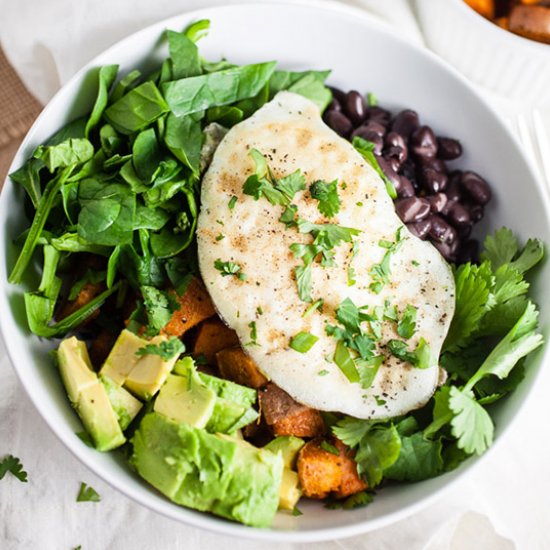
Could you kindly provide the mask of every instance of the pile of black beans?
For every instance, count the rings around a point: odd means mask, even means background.
[[[487,182],[473,171],[449,170],[446,163],[461,157],[462,147],[458,140],[446,137],[438,137],[429,126],[421,125],[417,112],[409,109],[400,112],[393,116],[391,112],[376,105],[369,105],[360,93],[353,90],[346,93],[332,87],[333,99],[323,115],[325,122],[341,136],[351,141],[353,137],[358,136],[373,143],[375,155],[382,170],[395,187],[397,194],[395,202],[396,212],[412,233],[424,240],[429,239],[447,260],[458,264],[478,260],[478,242],[470,237],[473,225],[481,220],[484,214],[484,208],[491,198],[491,190]]]

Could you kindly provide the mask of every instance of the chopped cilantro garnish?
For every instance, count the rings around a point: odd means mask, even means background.
[[[224,226],[224,222],[221,220],[217,219],[216,222],[218,224],[222,226]]]
[[[417,267],[421,264],[418,261],[413,259],[412,261],[411,259],[411,264],[416,267]]]
[[[20,461],[20,459],[11,455],[6,455],[0,462],[0,480],[3,479],[6,473],[9,472],[16,477],[19,481],[24,482],[28,482],[27,476],[28,476],[27,472],[23,470],[23,466]]]
[[[368,92],[367,95],[367,102],[369,107],[377,106],[378,105],[378,101],[377,98],[373,92]]]
[[[400,226],[396,232],[395,241],[380,240],[378,244],[380,247],[385,249],[386,251],[381,262],[372,266],[370,270],[370,273],[372,281],[369,286],[370,290],[377,294],[381,292],[384,286],[390,282],[391,267],[390,263],[392,254],[394,254],[400,247],[403,241],[401,234],[403,226]]]
[[[248,177],[243,186],[243,192],[247,195],[251,196],[258,201],[263,195],[272,205],[288,206],[297,192],[305,189],[305,179],[302,173],[298,170],[291,174],[277,180],[270,171],[265,158],[257,149],[251,149],[249,153],[255,163],[255,173]]]
[[[398,323],[397,328],[397,333],[401,338],[408,339],[412,337],[416,331],[416,324],[417,308],[409,304],[406,307]]]
[[[357,203],[356,201],[356,206],[361,207],[364,205],[363,202],[359,201]]]
[[[101,499],[100,495],[91,487],[82,482],[80,486],[79,492],[77,498],[77,502],[99,502]]]
[[[151,286],[142,286],[141,291],[143,296],[145,312],[147,317],[147,328],[146,335],[151,336],[159,334],[162,329],[166,326],[172,317],[172,314],[179,309],[180,305],[175,298],[175,296]]]
[[[296,516],[297,517],[303,515],[303,513],[295,506],[292,511],[292,516]]]
[[[375,394],[374,398],[378,406],[384,406],[382,405],[386,404],[386,400],[383,399],[376,395]]]
[[[360,377],[353,359],[349,350],[343,341],[339,340],[337,344],[333,359],[335,364],[337,365],[349,381],[353,383],[360,381]]]
[[[256,323],[255,321],[251,321],[248,325],[250,329],[250,341],[244,345],[251,346],[260,346],[257,342],[257,328]]]
[[[287,206],[279,219],[280,222],[285,224],[287,228],[291,227],[296,226],[295,217],[297,210],[297,205],[292,205]]]
[[[233,210],[236,204],[238,199],[237,196],[233,195],[229,201],[228,206],[229,210]]]
[[[339,456],[340,454],[339,450],[336,447],[325,440],[323,440],[320,445],[320,448],[334,455]]]
[[[341,203],[340,199],[339,199],[337,187],[338,181],[335,180],[329,183],[322,181],[317,181],[310,185],[309,191],[312,197],[318,201],[318,210],[329,219],[339,212]]]
[[[221,233],[217,235],[215,239],[216,241],[220,241],[224,239],[225,237],[225,235],[221,234]]]
[[[258,306],[256,309],[256,313],[259,315],[263,315],[263,310],[261,306]]]
[[[317,374],[319,375],[317,376],[325,376],[330,373],[329,372],[329,371],[325,369],[320,370]]]
[[[309,317],[312,313],[318,309],[322,308],[324,301],[323,299],[318,299],[310,306],[309,306],[303,314],[302,317],[305,318]]]
[[[137,350],[136,355],[141,357],[147,355],[158,355],[164,360],[171,360],[174,356],[179,355],[185,351],[185,345],[176,337],[171,337],[169,340],[161,342],[160,344],[149,344]]]
[[[294,350],[301,353],[305,353],[311,349],[314,344],[318,341],[318,337],[308,332],[301,331],[291,338],[289,345]]]
[[[415,367],[421,369],[430,368],[432,365],[432,360],[430,347],[423,337],[420,339],[414,351],[409,351],[406,342],[394,339],[388,341],[387,345],[388,349],[393,356],[403,361],[408,362]]]
[[[243,281],[247,278],[246,274],[241,271],[242,267],[238,264],[230,261],[223,262],[221,259],[217,259],[214,263],[214,267],[220,272],[222,276],[235,276],[239,279]]]
[[[357,241],[354,241],[352,245],[351,255],[350,260],[348,266],[347,276],[347,280],[348,286],[352,286],[356,284],[356,278],[355,280],[356,272],[353,266],[353,262],[357,255],[359,250],[358,246]]]

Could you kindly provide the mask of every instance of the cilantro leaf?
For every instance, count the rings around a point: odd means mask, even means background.
[[[283,213],[279,219],[280,222],[284,224],[288,228],[295,226],[295,217],[297,210],[297,206],[291,204],[286,207]]]
[[[294,272],[296,280],[299,298],[305,302],[312,302],[311,292],[312,280],[312,264],[305,264],[302,266],[297,266],[294,268]]]
[[[276,180],[276,187],[287,199],[288,203],[290,203],[296,193],[305,189],[305,180],[304,176],[300,170],[296,170],[296,171],[286,176]]]
[[[239,279],[243,281],[247,278],[246,274],[242,272],[242,268],[239,264],[229,261],[222,261],[221,259],[217,259],[214,263],[214,267],[218,270],[223,277],[230,276],[235,276]]]
[[[178,337],[172,337],[168,340],[164,341],[157,345],[153,344],[149,344],[137,350],[136,355],[141,357],[147,355],[158,355],[164,360],[169,360],[175,356],[185,352],[185,346]]]
[[[542,260],[544,253],[544,246],[541,240],[537,239],[529,239],[519,257],[512,262],[510,265],[522,274],[523,274],[529,270]]]
[[[384,355],[380,355],[370,359],[366,361],[358,360],[356,361],[358,368],[360,379],[360,384],[363,389],[367,389],[371,387],[375,379],[379,369],[381,365],[384,361]],[[380,405],[380,404],[377,399],[377,404]]]
[[[339,451],[336,447],[325,440],[323,440],[320,445],[320,448],[336,456],[340,456],[340,452]]]
[[[228,206],[229,210],[233,210],[238,200],[238,197],[235,195],[233,195],[230,200],[229,199]]]
[[[466,391],[462,391],[452,385],[449,394],[449,407],[453,414],[451,422],[451,429],[453,436],[457,438],[458,447],[469,454],[476,454],[481,455],[492,444],[494,429],[493,423],[488,413],[480,404],[475,401],[471,392]]]
[[[82,482],[80,486],[79,492],[77,498],[77,502],[100,502],[101,498],[99,494],[90,486]]]
[[[423,337],[421,337],[414,351],[409,351],[406,343],[402,341],[394,339],[387,341],[387,348],[393,356],[403,361],[408,362],[416,368],[423,369],[430,368],[432,365],[432,359],[430,346]]]
[[[543,341],[542,335],[535,332],[538,321],[538,313],[533,303],[529,301],[523,314],[514,326],[508,333],[495,347],[474,375],[470,378],[465,387],[466,391],[470,390],[484,377],[490,374],[496,376],[501,379],[506,378],[519,360],[542,345]]]
[[[456,295],[456,301],[455,312],[444,345],[444,351],[453,351],[467,344],[472,334],[479,328],[482,318],[492,305],[491,300],[491,291],[494,284],[494,280],[489,262],[485,261],[478,266],[467,263],[460,266],[455,273]]]
[[[406,306],[405,310],[398,323],[397,327],[397,331],[398,335],[402,338],[407,339],[411,338],[414,334],[416,330],[416,326],[417,308],[409,304]]]
[[[152,286],[142,286],[141,289],[144,301],[144,305],[148,321],[148,326],[147,335],[156,335],[167,325],[171,318],[173,313],[177,309],[165,293]]]
[[[395,241],[380,240],[378,244],[382,248],[387,249],[380,263],[373,265],[369,271],[372,281],[368,288],[378,295],[382,291],[383,287],[390,282],[391,268],[391,257],[400,247],[404,239],[401,235],[403,225],[401,226],[396,231]]]
[[[248,343],[244,344],[248,346],[254,345],[255,346],[260,346],[257,342],[257,328],[256,323],[255,321],[251,321],[248,325],[250,329],[250,339],[251,339]]]
[[[355,459],[357,463],[358,473],[366,479],[370,488],[379,484],[382,479],[384,471],[397,461],[401,447],[401,441],[395,426],[372,422],[346,417],[335,424],[332,428],[333,433],[344,443],[352,448],[356,449]]]
[[[310,350],[313,346],[318,340],[318,337],[308,332],[301,331],[291,338],[289,345],[291,348],[300,353],[305,353]]]
[[[9,472],[22,482],[28,482],[27,476],[28,476],[27,472],[23,470],[23,466],[20,461],[20,459],[11,455],[7,455],[0,462],[0,480],[3,479],[6,473]]]
[[[341,203],[338,195],[338,191],[337,187],[338,181],[335,180],[329,183],[322,181],[317,181],[310,185],[309,191],[312,197],[318,201],[318,210],[329,219],[339,212]]]
[[[384,472],[384,478],[402,481],[419,481],[433,477],[441,473],[443,469],[442,444],[440,440],[433,441],[426,438],[420,430],[408,435],[401,434],[401,449],[397,461]],[[417,423],[413,418],[409,417],[405,420],[412,420],[415,425]],[[396,428],[400,431],[399,424]]]
[[[511,262],[517,253],[519,246],[518,240],[510,229],[502,227],[492,235],[487,236],[484,242],[484,251],[480,254],[480,258],[485,261],[486,259],[491,265],[493,270],[497,270],[500,266]]]

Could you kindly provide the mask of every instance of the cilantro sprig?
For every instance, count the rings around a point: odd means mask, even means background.
[[[15,457],[12,455],[7,455],[0,462],[0,480],[3,479],[7,472],[9,472],[18,479],[22,482],[28,482],[28,476],[27,472],[23,468],[23,466],[19,458]]]
[[[77,502],[100,502],[101,498],[97,491],[92,487],[87,485],[86,483],[82,482],[77,496]]]
[[[338,180],[335,180],[329,183],[319,180],[310,185],[309,190],[312,198],[316,199],[318,202],[318,210],[329,219],[339,212],[341,203],[338,193]]]
[[[136,355],[141,357],[147,355],[158,355],[164,360],[171,360],[174,356],[179,355],[185,352],[185,347],[182,341],[176,337],[171,337],[170,339],[157,344],[149,344],[137,350]]]
[[[221,259],[217,259],[214,263],[214,267],[218,270],[223,277],[230,276],[234,276],[243,282],[247,278],[246,274],[242,271],[242,267],[238,264],[234,262],[228,261],[222,261]]]
[[[381,239],[377,245],[386,250],[380,263],[374,264],[369,271],[371,278],[371,282],[369,286],[370,290],[377,294],[381,292],[385,285],[390,284],[391,266],[391,257],[400,247],[404,240],[402,233],[403,226],[401,226],[396,230],[395,241],[390,241]]]

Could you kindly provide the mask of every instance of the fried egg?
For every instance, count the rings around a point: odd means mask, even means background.
[[[397,416],[424,405],[436,389],[439,375],[438,358],[454,312],[454,280],[450,267],[434,247],[411,234],[398,217],[382,179],[349,142],[340,137],[325,125],[315,104],[303,97],[289,92],[281,92],[251,117],[233,127],[222,140],[202,181],[201,204],[197,234],[200,271],[220,317],[236,331],[243,347],[265,375],[300,403],[324,411],[335,411],[366,419],[379,419]],[[302,263],[290,249],[294,243],[310,244],[314,238],[279,221],[285,206],[273,205],[264,196],[258,199],[243,193],[243,184],[256,168],[249,153],[253,148],[263,154],[274,177],[280,178],[300,169],[305,178],[305,189],[296,193],[292,201],[299,217],[317,224],[329,223],[359,230],[352,243],[342,242],[334,248],[333,265],[325,266],[315,260],[312,265],[311,301],[323,299],[323,305],[304,316],[312,304],[300,299],[294,269]],[[414,335],[405,340],[398,335],[396,322],[382,320],[375,353],[385,356],[372,383],[351,382],[333,359],[338,340],[327,332],[327,325],[337,326],[336,311],[346,299],[370,312],[391,304],[401,315],[409,305],[417,309]],[[340,210],[330,219],[321,214],[318,201],[311,196],[308,186],[318,180],[337,183]],[[423,340],[430,346],[431,358],[428,368],[419,368],[389,352],[387,344],[391,339],[404,341],[410,351]],[[390,276],[381,288],[373,289],[373,268],[381,263],[387,250],[382,244],[396,242],[398,234],[402,242],[389,259]],[[299,332],[310,333],[319,339],[307,352],[298,352],[289,345]],[[239,267],[220,269],[220,263],[229,262]]]

